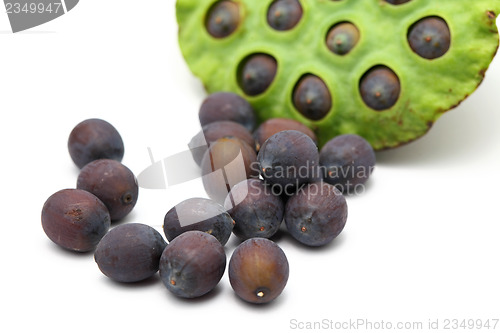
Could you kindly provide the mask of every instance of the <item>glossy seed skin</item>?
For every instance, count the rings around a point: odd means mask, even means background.
[[[301,78],[296,87],[293,94],[293,101],[294,105],[301,114],[307,118],[313,120],[320,120],[327,115],[332,107],[332,99],[331,94],[323,80],[316,76],[311,74],[308,74]]]
[[[47,199],[42,209],[41,220],[43,229],[47,236],[56,244],[66,249],[77,252],[86,252],[94,250],[101,239],[109,229],[110,225],[110,218],[108,210],[105,206],[97,197],[90,193],[82,190],[72,189],[66,189],[55,193]]]
[[[268,24],[274,29],[280,31],[285,31],[293,29],[297,25],[301,19],[303,14],[303,10],[301,5],[298,0],[275,0],[271,5],[268,10],[267,19]]]
[[[256,154],[253,148],[244,142],[236,138],[222,138],[213,143],[205,154],[201,164],[203,185],[209,197],[219,203],[223,204],[228,193],[233,186],[246,179],[253,177],[258,176],[258,169],[256,166]]]
[[[278,230],[283,220],[284,212],[284,204],[281,198],[273,194],[270,187],[265,184],[261,179],[249,179],[237,184],[231,191],[225,201],[225,207],[235,222],[233,231],[236,236],[243,240],[256,237],[269,238],[273,236]]]
[[[195,136],[192,139],[188,145],[195,161],[200,166],[204,155],[208,149],[208,146],[219,139],[224,138],[237,138],[242,140],[252,147],[255,145],[255,141],[252,135],[245,127],[238,123],[231,121],[216,121],[203,126],[202,130]]]
[[[361,80],[360,85],[360,90],[361,96],[366,105],[377,111],[383,111],[389,109],[395,105],[399,98],[401,90],[400,82],[398,76],[390,69],[384,66],[376,66],[368,71]]]
[[[310,137],[301,132],[293,130],[286,130],[278,133],[270,137],[263,145],[259,151],[257,159],[259,163],[261,175],[267,182],[274,185],[281,186],[284,192],[289,188],[297,188],[301,185],[309,181],[314,174],[316,169],[319,164],[319,155],[317,147]]]
[[[274,80],[277,72],[277,62],[272,56],[265,54],[254,54],[245,59],[241,65],[238,74],[238,82],[243,92],[249,96],[256,96],[261,94],[267,90]]]
[[[327,36],[326,43],[329,49],[334,53],[338,55],[345,55],[349,53],[358,43],[360,38],[360,34],[358,28],[353,24],[349,22],[342,22],[332,27]]]
[[[313,247],[323,246],[329,243],[341,233],[347,221],[347,204],[345,199],[341,192],[332,185],[323,182],[308,184],[299,190],[298,193],[288,199],[285,210],[285,221],[287,229],[292,236],[301,243]]]
[[[234,251],[231,257],[229,265],[229,277],[232,288],[239,297],[248,302],[258,304],[269,303],[278,297],[284,289],[287,283],[289,275],[289,264],[285,254],[279,246],[270,240],[263,238],[252,238],[240,244]]]
[[[116,226],[105,235],[99,243],[94,254],[94,258],[99,268],[103,274],[112,279],[119,282],[130,283],[142,281],[152,276],[158,271],[160,258],[167,244],[159,232],[150,226],[138,223],[130,223]]]
[[[237,94],[229,92],[217,92],[206,97],[201,106],[199,112],[199,118],[201,126],[218,121],[232,121],[240,124],[245,127],[248,131],[253,131],[256,124],[255,112],[249,102]]]
[[[204,232],[213,236],[224,246],[227,242],[233,229],[233,219],[223,206],[213,200],[202,198],[192,198],[183,201],[175,206],[166,213],[164,220],[163,229],[168,241],[172,241],[174,238],[187,231],[196,230]]]
[[[116,129],[109,123],[100,119],[88,119],[78,124],[71,132],[68,141],[68,149],[71,157],[74,162],[79,168],[83,168],[87,164],[98,159],[111,159],[121,161],[124,155],[124,146],[122,138]]]
[[[239,7],[237,3],[232,1],[220,1],[215,3],[209,11],[207,17],[205,24],[206,29],[209,34],[213,37],[219,39],[228,37],[234,33],[237,28],[239,24],[240,16],[239,11]]]
[[[296,130],[301,132],[307,135],[317,144],[317,138],[314,132],[308,127],[302,123],[298,121],[292,119],[282,118],[271,118],[261,124],[253,134],[256,144],[257,152],[264,143],[268,139],[273,135],[279,132],[286,130]]]
[[[342,192],[348,194],[359,192],[359,187],[364,185],[368,180],[374,169],[376,162],[376,155],[371,145],[363,138],[354,134],[347,134],[338,136],[327,142],[322,148],[320,152],[320,165],[323,172],[324,180],[329,183],[336,186]]]
[[[131,170],[116,160],[103,159],[94,161],[88,164],[81,170],[77,180],[77,188],[87,191],[95,195],[105,204],[109,211],[112,221],[120,220],[130,213],[136,204],[138,196],[138,185],[135,177]]]
[[[409,28],[408,39],[410,46],[415,53],[424,58],[430,60],[442,57],[444,55],[448,52],[451,42],[451,32],[446,22],[442,18],[436,17],[429,17],[422,19]]]
[[[179,297],[186,298],[194,298],[202,296],[214,289],[221,279],[224,273],[226,264],[226,256],[222,245],[216,238],[206,233],[199,231],[187,231],[174,239],[165,249],[160,260],[160,276],[164,284],[170,292]]]

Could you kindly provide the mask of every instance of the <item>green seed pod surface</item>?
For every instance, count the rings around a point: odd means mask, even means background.
[[[191,71],[202,80],[208,92],[229,91],[242,95],[250,102],[256,111],[259,122],[272,118],[292,118],[300,121],[316,131],[320,146],[335,136],[347,133],[358,134],[370,142],[375,149],[395,147],[421,137],[444,112],[455,107],[475,90],[482,81],[488,67],[498,48],[498,33],[495,16],[500,10],[500,0],[412,0],[395,4],[382,0],[299,0],[303,10],[302,18],[290,30],[280,31],[272,28],[267,21],[268,9],[274,0],[233,0],[239,6],[239,21],[233,32],[223,38],[214,38],[206,29],[207,14],[218,0],[177,0],[176,9],[179,28],[179,42],[182,53]],[[297,110],[293,101],[293,93],[298,81],[306,74],[312,74],[322,79],[332,96],[331,110],[320,120],[309,119]],[[275,78],[263,92],[250,96],[242,90],[238,76],[242,61],[255,54],[270,55],[277,61]],[[384,95],[385,87],[381,84],[381,92],[369,89],[374,95],[369,98],[362,97],[361,81],[370,70],[383,66],[393,71],[399,80],[399,95],[396,101],[382,110],[373,109],[365,102]],[[433,32],[431,36],[423,35],[424,41],[416,46],[432,43],[446,51],[443,55],[432,59],[426,59],[413,50],[409,41],[410,29],[426,18],[441,18],[446,24],[421,30]],[[340,55],[331,52],[325,40],[333,25],[350,21],[359,31],[359,41],[348,54]],[[449,46],[438,45],[435,39],[447,40],[449,32]],[[439,31],[440,27],[447,27],[450,31]],[[439,38],[442,33],[446,38]]]

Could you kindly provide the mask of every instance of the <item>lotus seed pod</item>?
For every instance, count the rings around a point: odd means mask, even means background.
[[[333,137],[347,133],[357,134],[365,138],[376,149],[395,147],[422,137],[445,111],[452,109],[473,92],[482,81],[499,44],[496,17],[500,9],[500,0],[349,0],[337,1],[297,0],[238,1],[196,0],[177,0],[177,15],[181,51],[192,72],[201,79],[208,92],[227,91],[236,93],[248,100],[256,112],[259,123],[271,118],[288,118],[298,120],[316,131],[320,147]],[[316,78],[305,82],[305,78]]]

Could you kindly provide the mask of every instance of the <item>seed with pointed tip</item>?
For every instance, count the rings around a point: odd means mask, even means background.
[[[450,47],[451,41],[451,35],[450,30],[446,22],[442,18],[436,17],[428,17],[423,19],[422,19],[410,27],[408,35],[408,39],[411,49],[420,56],[426,59],[436,59],[446,54]]]
[[[349,22],[344,22],[336,24],[332,27],[328,34],[326,39],[326,43],[329,49],[334,53],[340,55],[344,55],[348,53],[355,47],[359,40],[360,36],[359,31],[355,25]]]
[[[219,1],[214,4],[209,10],[205,24],[207,30],[209,34],[215,38],[224,38],[230,36],[237,28],[239,24],[240,18],[239,7],[237,3],[230,1]]]
[[[275,78],[277,70],[277,62],[272,56],[265,54],[253,54],[242,61],[238,70],[238,77],[237,77],[240,88],[249,96],[255,96],[260,94],[267,90]]]
[[[308,184],[289,199],[286,205],[285,222],[288,232],[297,240],[303,244],[310,246],[322,246],[327,244],[339,235],[344,228],[347,218],[347,204],[343,195],[334,186],[324,182],[317,182]],[[311,216],[312,220],[308,221]],[[303,224],[307,223],[307,227]]]
[[[297,110],[303,115],[309,119],[314,120],[319,120],[325,117],[332,107],[332,98],[327,86],[326,85],[323,80],[316,76],[311,74],[307,74],[300,79],[295,88],[293,94],[293,103]]]
[[[301,19],[303,12],[302,6],[298,0],[275,0],[271,5],[268,10],[267,19],[268,23],[272,28],[276,30],[283,31],[289,30],[295,27]]]
[[[289,266],[288,261],[284,253],[278,245],[268,239],[262,238],[252,238],[240,244],[234,251],[230,260],[229,267],[229,277],[232,288],[239,297],[248,302],[257,304],[270,302],[280,295],[285,287],[288,279],[289,271]]]
[[[88,164],[81,170],[77,180],[77,188],[91,192],[95,195],[105,204],[109,211],[112,221],[120,220],[130,213],[134,208],[138,198],[138,185],[135,177],[131,170],[119,162],[114,160],[106,159],[100,159],[92,162]]]
[[[281,198],[274,195],[266,183],[258,178],[254,178],[238,183],[231,191],[227,197],[224,205],[228,212],[236,221],[233,231],[235,235],[244,240],[255,237],[269,238],[273,236],[278,230],[283,219],[284,211],[284,204]]]
[[[226,264],[226,257],[223,246],[216,238],[201,231],[187,231],[177,237],[166,247],[161,256],[159,268],[160,274],[162,281],[169,291],[177,296],[185,298],[192,298],[199,297],[213,290],[221,279],[224,273]]]
[[[360,82],[360,91],[363,101],[370,107],[375,110],[380,111],[388,109],[395,105],[399,97],[401,88],[398,76],[390,69],[384,66],[376,66],[365,73]]]

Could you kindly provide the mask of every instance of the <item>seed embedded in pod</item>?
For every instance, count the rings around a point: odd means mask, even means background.
[[[408,34],[408,41],[410,46],[413,51],[423,58],[432,60],[440,57],[446,54],[450,47],[451,41],[451,35],[450,30],[446,22],[442,18],[436,17],[429,17],[422,19],[410,27]]]
[[[225,38],[231,35],[237,28],[239,24],[240,20],[240,13],[238,4],[234,2],[230,1],[218,1],[209,9],[205,23],[206,30],[212,37],[217,38]]]
[[[267,19],[268,24],[274,29],[280,31],[285,31],[293,29],[298,23],[302,17],[303,11],[301,4],[298,0],[275,0],[270,6],[268,10]]]
[[[341,55],[346,55],[356,46],[359,41],[360,37],[360,33],[357,27],[353,24],[349,22],[342,22],[333,26],[330,30],[326,38],[326,43],[329,50],[336,54]]]
[[[361,96],[366,105],[375,110],[380,111],[386,110],[395,105],[399,98],[401,87],[400,81],[396,73],[386,66],[376,66],[367,71],[360,81],[360,90]]]
[[[253,54],[244,59],[240,65],[238,70],[237,77],[240,88],[249,96],[255,96],[261,94],[266,91],[274,80],[277,70],[277,61],[271,56],[267,54]]]
[[[332,107],[332,98],[329,89],[321,78],[311,74],[307,74],[300,79],[295,88],[293,94],[293,103],[297,110],[304,116],[312,120],[319,120],[325,117],[329,112]]]

